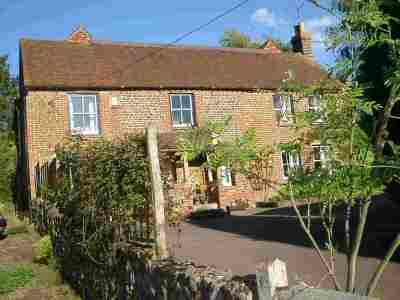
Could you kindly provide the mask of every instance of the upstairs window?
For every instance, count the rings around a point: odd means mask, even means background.
[[[308,97],[308,111],[319,115],[319,116],[320,117],[313,122],[319,123],[323,122],[322,109],[321,100],[321,96],[319,95],[313,95]]]
[[[97,95],[82,94],[84,95],[74,94],[69,96],[70,108],[70,118],[71,130],[73,134],[94,135],[99,134],[99,125],[98,106]]]
[[[313,160],[314,168],[324,168],[327,166],[329,159],[329,148],[328,146],[320,145],[312,145],[313,151]]]
[[[299,152],[295,151],[289,152],[285,151],[281,153],[282,164],[283,170],[283,175],[284,179],[287,179],[291,173],[295,172],[297,170],[302,167],[301,158]]]
[[[308,111],[311,112],[320,112],[321,110],[321,96],[317,95],[313,95],[308,97]]]
[[[171,95],[171,109],[172,123],[174,127],[190,127],[194,125],[193,101],[193,96],[189,94],[182,94],[178,95]]]
[[[295,104],[294,97],[290,95],[274,95],[273,98],[274,109],[278,126],[282,125],[283,124],[288,124],[293,123],[295,111]]]

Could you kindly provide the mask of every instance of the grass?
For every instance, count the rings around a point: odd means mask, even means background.
[[[9,293],[13,292],[19,288],[23,287],[30,283],[34,277],[32,268],[21,265],[16,266],[0,266],[0,295]]]
[[[0,299],[15,300],[40,300],[44,299],[59,300],[78,300],[81,298],[66,284],[64,284],[60,275],[51,265],[34,264],[35,243],[39,241],[40,237],[34,230],[32,225],[16,216],[12,205],[9,203],[4,204],[0,198],[0,204],[3,204],[0,209],[2,214],[5,215],[8,221],[7,236],[5,239],[0,241]]]
[[[14,235],[26,233],[29,233],[29,231],[26,225],[19,225],[21,226],[12,227],[8,229],[7,228],[6,234],[10,236],[10,235]]]

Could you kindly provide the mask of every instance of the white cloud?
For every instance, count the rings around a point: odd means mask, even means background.
[[[287,25],[288,23],[286,20],[280,17],[276,16],[274,12],[267,8],[261,8],[257,10],[252,14],[251,19],[255,22],[264,25],[268,27],[277,27],[281,25]]]

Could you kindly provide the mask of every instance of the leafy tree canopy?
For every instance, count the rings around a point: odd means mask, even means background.
[[[9,200],[11,196],[10,186],[13,181],[13,175],[15,172],[15,145],[13,135],[10,129],[11,127],[13,107],[18,94],[17,81],[11,76],[6,56],[0,56],[0,167],[0,202],[2,201]]]
[[[231,30],[226,30],[220,40],[220,44],[222,47],[241,48],[256,48],[254,49],[261,48],[264,42],[257,40],[252,40],[251,37],[235,29],[229,29]],[[291,52],[291,48],[290,44],[277,39],[272,39],[275,45],[284,52]]]
[[[8,60],[7,56],[0,56],[0,121],[2,121],[1,116],[5,114],[10,115],[12,110],[12,106],[18,94],[17,84],[16,79],[11,76],[9,68]]]

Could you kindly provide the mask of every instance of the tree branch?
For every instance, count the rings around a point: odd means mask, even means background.
[[[357,263],[359,251],[361,244],[362,238],[364,234],[365,225],[367,220],[368,212],[371,202],[369,200],[363,204],[362,209],[361,218],[359,223],[357,227],[356,238],[355,236],[354,246],[351,253],[349,270],[350,272],[349,277],[349,282],[348,291],[352,293],[354,292],[356,275],[357,273]]]
[[[318,8],[323,10],[334,16],[336,16],[335,11],[334,13],[334,9],[330,8],[327,7],[322,5],[320,0],[307,0],[307,2],[311,3],[313,5]]]
[[[326,259],[318,245],[315,239],[305,223],[301,214],[296,204],[293,194],[292,186],[290,182],[289,184],[290,188],[290,198],[291,202],[301,226],[309,239],[321,260],[333,282],[337,290],[340,291],[343,289],[338,281],[333,269],[331,267],[329,263]]]
[[[368,285],[367,292],[367,296],[369,296],[373,294],[376,288],[377,284],[381,277],[387,265],[394,254],[399,247],[400,245],[400,233],[398,233],[396,239],[393,241],[391,246],[384,259],[380,264],[376,270],[369,284]]]

